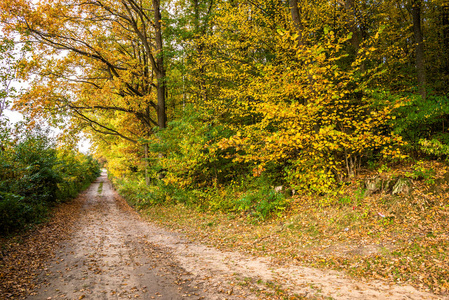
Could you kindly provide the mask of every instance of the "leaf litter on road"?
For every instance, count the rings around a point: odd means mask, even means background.
[[[53,209],[51,218],[49,222],[37,225],[34,229],[17,235],[12,237],[0,239],[1,250],[0,265],[0,295],[4,295],[7,298],[21,298],[33,291],[37,286],[36,278],[39,273],[47,270],[45,262],[54,256],[60,242],[66,239],[73,230],[75,223],[79,216],[80,209],[86,198],[82,193],[79,197],[68,203],[59,204]]]

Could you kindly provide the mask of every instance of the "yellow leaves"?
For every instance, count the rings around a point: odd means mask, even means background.
[[[371,108],[369,96],[359,99],[354,103],[352,92],[346,88],[350,85],[350,79],[336,68],[324,66],[331,60],[325,59],[325,49],[320,48],[315,61],[323,65],[312,65],[304,71],[299,72],[293,65],[284,66],[281,77],[276,67],[266,68],[267,72],[262,78],[255,78],[250,85],[241,90],[239,110],[234,113],[243,116],[242,107],[261,117],[257,123],[239,129],[232,138],[221,142],[221,146],[230,146],[242,151],[238,156],[238,160],[268,163],[289,161],[294,163],[290,178],[292,183],[315,189],[329,189],[334,174],[344,174],[345,154],[359,156],[373,149],[379,149],[400,143],[400,139],[394,136],[378,134],[375,129],[392,119],[390,106],[378,109]],[[384,153],[393,157],[402,157],[396,147]],[[260,100],[256,103],[247,102],[246,94]],[[256,168],[252,171],[255,176],[260,175],[260,169]],[[309,82],[313,78],[313,85],[301,85],[301,82]],[[289,101],[294,97],[303,97],[302,101]]]
[[[375,47],[371,47],[367,49],[365,49],[365,54],[367,55],[371,53],[369,52],[373,52],[377,49]]]

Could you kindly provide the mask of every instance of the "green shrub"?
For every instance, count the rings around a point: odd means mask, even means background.
[[[187,106],[184,112],[184,117],[169,123],[166,129],[157,132],[157,138],[149,142],[150,151],[157,154],[158,158],[151,162],[153,165],[154,173],[162,169],[167,170],[164,182],[168,185],[172,185],[182,189],[200,189],[213,186],[215,184],[225,184],[237,178],[242,174],[248,173],[248,168],[247,164],[243,163],[234,162],[232,156],[236,152],[233,150],[221,150],[217,145],[218,142],[232,134],[231,130],[208,119],[205,113],[192,106]],[[163,154],[162,158],[159,154]]]
[[[16,194],[0,192],[0,235],[9,234],[13,230],[18,227],[23,227],[25,224],[33,221],[33,210],[31,206],[26,204],[23,196],[16,195]]]
[[[430,156],[438,158],[441,157],[446,158],[449,153],[449,134],[446,133],[449,123],[449,98],[446,96],[435,96],[431,95],[424,99],[417,95],[408,95],[409,101],[397,110],[396,118],[393,123],[396,132],[402,135],[407,142],[408,140],[411,149]]]
[[[262,189],[254,191],[250,191],[246,193],[239,199],[235,203],[235,210],[241,212],[248,214],[248,216],[258,221],[264,221],[270,217],[274,214],[278,216],[287,209],[289,205],[289,201],[284,194],[275,191],[271,188],[266,187]]]
[[[448,138],[442,138],[442,134],[439,135],[429,140],[427,139],[421,139],[418,141],[419,149],[422,152],[430,156],[447,159],[449,156],[449,143],[447,139]]]
[[[18,137],[15,141],[9,140],[9,136],[1,136],[0,161],[0,234],[8,234],[14,231],[25,227],[29,224],[40,222],[47,216],[48,208],[58,202],[67,200],[76,196],[78,192],[98,176],[100,171],[99,164],[90,157],[71,151],[64,151],[56,148],[49,136],[48,132],[37,130]]]

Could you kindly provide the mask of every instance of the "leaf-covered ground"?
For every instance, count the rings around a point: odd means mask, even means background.
[[[0,259],[0,295],[5,298],[9,298],[14,299],[23,297],[37,287],[37,282],[36,277],[45,267],[45,262],[55,255],[55,251],[58,247],[59,243],[69,236],[78,217],[80,212],[80,208],[85,200],[84,194],[69,203],[63,203],[54,208],[49,222],[38,225],[32,230],[15,236],[11,238],[4,238],[0,239],[1,254]]]
[[[351,186],[335,196],[326,198],[302,197],[293,198],[292,208],[286,216],[263,223],[254,223],[248,215],[237,215],[218,213],[203,212],[180,205],[151,207],[145,209],[144,214],[151,220],[178,230],[186,234],[191,238],[223,249],[238,250],[258,256],[269,256],[284,262],[342,270],[355,277],[363,280],[378,279],[391,283],[408,283],[424,291],[430,291],[444,298],[449,297],[449,200],[448,169],[444,164],[433,162],[428,164],[423,169],[436,171],[430,176],[425,176],[412,181],[411,191],[395,195],[381,191],[365,197],[362,187],[364,180],[355,181]],[[402,168],[382,173],[380,177],[387,178],[394,176],[408,176],[418,172]]]

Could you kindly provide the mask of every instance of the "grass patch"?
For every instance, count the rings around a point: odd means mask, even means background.
[[[103,182],[100,182],[99,186],[98,187],[97,193],[100,194],[102,193],[103,187]]]

